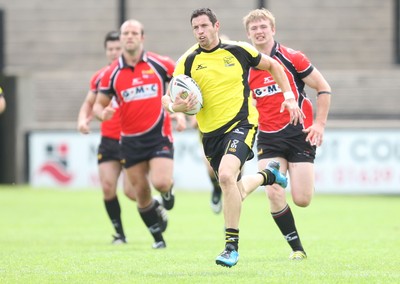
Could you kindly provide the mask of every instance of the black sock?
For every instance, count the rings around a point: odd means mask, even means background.
[[[114,199],[108,200],[104,200],[105,207],[109,217],[116,232],[118,234],[122,236],[125,236],[122,224],[121,217],[121,210],[120,206],[117,195]]]
[[[238,251],[239,234],[239,230],[234,229],[230,228],[226,228],[225,231],[226,238],[225,236],[226,243],[226,247],[228,245],[233,245],[236,251]]]
[[[217,179],[213,174],[211,177],[210,175],[211,184],[212,182],[214,192],[221,193],[221,191],[222,193],[221,188]]]
[[[264,180],[262,184],[261,184],[262,186],[271,185],[274,183],[275,183],[275,176],[270,170],[266,169],[263,170],[257,173],[260,174],[264,177]]]
[[[153,200],[151,204],[148,207],[144,208],[138,208],[139,213],[144,223],[145,223],[153,237],[156,242],[164,241],[162,234],[162,228],[161,230],[159,219],[160,217],[156,210],[156,209],[159,205],[158,201],[154,200]]]
[[[286,240],[289,244],[294,252],[299,250],[304,251],[303,247],[300,240],[295,224],[294,218],[290,208],[288,204],[284,209],[280,211],[275,213],[271,213],[273,218]]]

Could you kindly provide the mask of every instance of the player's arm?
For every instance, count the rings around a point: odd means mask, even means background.
[[[3,113],[5,111],[6,107],[6,102],[3,91],[2,92],[2,88],[0,88],[0,113]]]
[[[96,118],[102,121],[110,120],[114,114],[115,113],[115,109],[111,106],[110,101],[111,103],[111,97],[105,93],[101,92],[99,92],[96,97],[96,99],[93,108],[93,113],[95,114]]]
[[[282,67],[279,62],[266,55],[262,54],[261,59],[257,67],[259,69],[268,71],[272,76],[276,83],[278,84],[284,95],[285,99],[281,106],[281,113],[285,109],[289,110],[290,116],[290,121],[296,126],[298,122],[303,124],[304,115],[297,103],[294,95],[291,89],[289,81]]]
[[[90,130],[89,124],[92,119],[93,115],[93,106],[95,102],[96,98],[96,96],[94,92],[90,90],[89,90],[85,99],[80,108],[79,115],[78,113],[78,118],[77,127],[78,131],[84,134],[89,134]]]
[[[313,125],[303,131],[308,133],[306,140],[310,142],[313,145],[319,146],[322,144],[323,140],[324,129],[326,124],[330,107],[331,99],[331,87],[320,72],[315,68],[307,77],[303,78],[304,83],[311,88],[316,90],[317,94],[316,107],[316,116]]]

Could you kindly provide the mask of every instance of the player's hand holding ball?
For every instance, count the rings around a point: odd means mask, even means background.
[[[171,81],[169,87],[169,93],[172,103],[169,103],[168,108],[170,112],[182,112],[189,115],[193,115],[198,113],[203,106],[203,100],[201,91],[199,87],[195,81],[190,77],[182,74],[174,77]]]
[[[182,112],[187,114],[191,114],[192,112],[196,112],[196,106],[198,105],[198,101],[196,96],[192,93],[189,93],[185,91],[180,91],[182,92],[178,93],[173,102],[173,108],[175,112]]]

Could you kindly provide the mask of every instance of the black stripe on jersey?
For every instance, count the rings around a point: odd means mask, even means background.
[[[302,79],[309,75],[314,69],[312,65],[303,72],[301,73],[298,72],[293,65],[293,63],[282,54],[277,48],[277,43],[275,43],[274,50],[272,53],[273,58],[282,63],[285,67],[291,74],[293,77],[295,85],[297,90],[298,98],[298,103],[299,107],[301,107],[304,99],[307,97],[306,93],[304,89],[305,85],[304,81]]]
[[[278,59],[278,62],[281,62],[285,67],[292,75],[297,89],[300,92],[304,89],[305,85],[305,84],[301,79],[300,75],[295,68],[292,63],[292,62],[287,59],[284,55],[279,52],[277,52],[274,56],[274,58]]]
[[[100,92],[106,95],[111,99],[114,95],[117,99],[118,98],[117,94],[115,92],[114,88],[113,88],[116,75],[120,72],[121,68],[120,70],[119,65],[115,65],[110,76],[109,84],[107,87],[107,89],[101,89]]]
[[[161,79],[165,82],[163,83],[170,81],[170,77],[168,75],[167,71],[160,63],[156,61],[152,58],[149,55],[147,63],[151,65],[156,71],[159,76],[161,76]]]
[[[201,49],[199,48],[198,48],[192,52],[192,53],[187,56],[185,61],[184,68],[184,74],[190,77],[192,77],[191,74],[191,70],[194,60],[197,55],[201,53]]]

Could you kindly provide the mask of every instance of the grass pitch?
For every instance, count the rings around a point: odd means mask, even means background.
[[[151,249],[152,239],[137,213],[135,205],[120,193],[123,221],[128,240],[128,245],[114,246],[110,244],[113,230],[108,220],[100,191],[89,190],[83,191],[32,189],[25,187],[1,186],[0,194],[0,283],[227,283],[400,283],[400,196],[346,196],[316,195],[311,205],[305,209],[290,204],[295,216],[298,229],[309,258],[305,261],[295,262],[288,260],[290,249],[278,230],[269,213],[267,200],[262,192],[256,192],[246,200],[243,206],[240,230],[240,259],[237,265],[231,269],[217,266],[214,260],[224,247],[224,228],[222,215],[214,215],[209,206],[210,193],[206,192],[191,192],[176,190],[176,206],[169,214],[169,224],[165,235],[167,250],[155,250]]]

